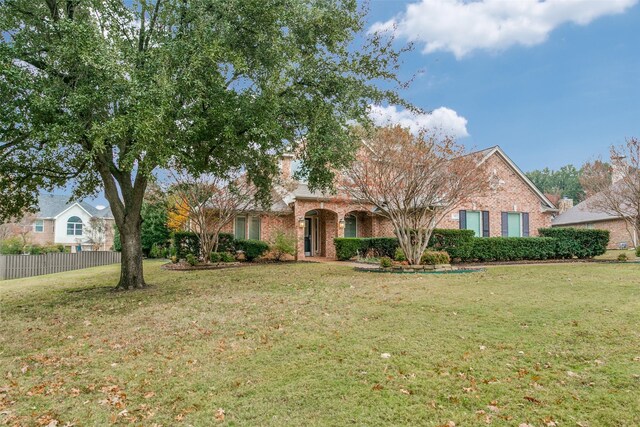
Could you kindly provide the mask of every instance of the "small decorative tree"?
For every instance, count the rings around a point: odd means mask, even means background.
[[[92,246],[92,250],[95,251],[103,250],[108,237],[111,232],[112,232],[111,228],[104,218],[92,217],[89,222],[89,226],[87,232],[89,242]]]
[[[352,166],[343,173],[341,189],[357,200],[374,205],[392,223],[401,248],[410,264],[418,264],[436,225],[453,209],[472,197],[480,195],[488,188],[489,177],[484,166],[477,155],[465,155],[464,147],[447,137],[441,138],[422,132],[415,136],[401,126],[378,128],[371,137],[365,137]]]
[[[169,172],[171,183],[169,191],[177,201],[175,207],[180,209],[180,216],[186,210],[188,219],[187,226],[190,230],[198,234],[200,246],[201,259],[208,264],[210,252],[217,251],[218,237],[223,227],[230,223],[235,216],[247,210],[254,202],[256,189],[240,170],[236,170],[224,178],[209,174],[195,176],[184,170],[176,167]]]
[[[625,221],[626,228],[633,242],[636,243],[637,236],[640,236],[640,140],[631,137],[623,146],[610,146],[610,163],[606,163],[601,160],[586,163],[583,167],[581,182],[587,193],[590,197],[587,202],[589,208],[621,218]]]

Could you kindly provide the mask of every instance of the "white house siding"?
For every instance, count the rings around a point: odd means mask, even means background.
[[[74,247],[87,241],[87,231],[90,225],[91,215],[78,205],[74,203],[71,207],[64,211],[56,217],[55,232],[55,243]],[[67,235],[67,223],[70,218],[75,216],[79,217],[82,221],[83,225],[83,236],[73,236]]]

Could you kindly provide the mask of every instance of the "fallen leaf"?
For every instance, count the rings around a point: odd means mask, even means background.
[[[147,399],[151,398],[155,396],[155,392],[151,391],[149,392],[147,392],[144,396],[145,399]]]
[[[220,408],[216,410],[215,415],[215,419],[220,422],[224,421],[225,417],[225,411],[221,408]]]
[[[375,384],[372,388],[372,390],[377,391],[382,390],[384,387],[380,384],[379,383]]]
[[[541,404],[542,402],[539,400],[533,397],[529,396],[524,396],[524,399],[530,402],[537,404]]]
[[[381,356],[381,358],[386,359],[390,358],[391,356],[391,354],[389,353],[382,353]]]

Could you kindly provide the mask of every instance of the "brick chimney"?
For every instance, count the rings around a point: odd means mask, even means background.
[[[280,159],[280,177],[282,181],[289,181],[292,177],[292,165],[293,155],[289,154],[283,154]]]
[[[558,204],[559,214],[561,214],[567,211],[572,208],[574,203],[572,199],[565,196],[558,201]]]

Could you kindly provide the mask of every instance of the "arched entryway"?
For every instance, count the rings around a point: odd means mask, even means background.
[[[335,256],[335,250],[333,244],[333,239],[338,236],[338,216],[336,212],[326,209],[314,209],[307,211],[304,215],[304,219],[302,249],[302,254],[306,257],[331,257]]]

